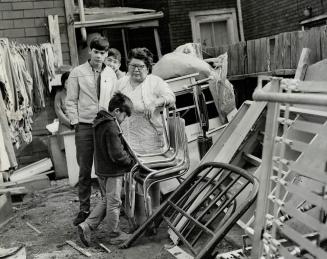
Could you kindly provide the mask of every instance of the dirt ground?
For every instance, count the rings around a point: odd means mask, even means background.
[[[162,225],[160,227],[157,235],[153,236],[142,237],[135,242],[131,248],[122,250],[115,246],[109,244],[106,234],[104,223],[100,225],[97,231],[93,232],[91,247],[87,248],[82,244],[78,237],[76,227],[73,226],[72,221],[78,211],[79,205],[77,198],[77,189],[69,186],[67,179],[51,182],[51,188],[41,191],[35,192],[28,196],[24,197],[23,202],[13,203],[13,207],[15,211],[15,218],[11,220],[8,224],[0,229],[0,247],[5,248],[15,247],[21,244],[25,245],[28,259],[54,259],[67,258],[72,259],[85,257],[68,245],[64,245],[66,240],[71,240],[92,254],[91,258],[101,259],[102,258],[138,258],[147,259],[145,258],[168,259],[175,258],[165,248],[171,244],[168,238],[167,227]],[[225,250],[229,250],[236,247],[228,241],[224,241],[221,247]],[[128,230],[128,225],[126,218],[121,216],[121,226],[122,230]],[[98,197],[98,193],[95,187],[92,196],[92,206],[94,206]],[[100,247],[98,243],[102,243],[109,248],[112,252],[109,254]],[[38,234],[27,225],[27,221],[43,233]]]

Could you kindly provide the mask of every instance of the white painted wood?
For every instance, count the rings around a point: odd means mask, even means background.
[[[230,41],[229,44],[237,43],[239,40],[237,23],[236,14],[236,10],[233,8],[226,8],[224,9],[219,9],[203,11],[190,12],[189,15],[191,21],[192,33],[193,42],[202,43],[201,39],[200,24],[203,23],[223,21],[227,21],[227,27]]]
[[[73,131],[67,131],[69,132],[65,132],[61,135],[63,135],[65,150],[67,165],[68,172],[69,184],[74,187],[78,184],[79,174],[79,167],[76,158],[75,134],[75,132]],[[96,178],[96,176],[94,170],[94,164],[92,167],[92,171],[91,176],[92,178]]]
[[[20,169],[16,171],[10,176],[10,180],[16,182],[14,181],[18,181],[23,180],[42,173],[50,170],[53,166],[52,162],[50,158],[45,158],[26,167]]]

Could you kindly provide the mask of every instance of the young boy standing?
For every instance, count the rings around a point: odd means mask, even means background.
[[[113,69],[117,77],[117,79],[119,79],[126,75],[126,73],[120,70],[121,62],[121,54],[118,50],[114,48],[110,48],[108,52],[108,56],[106,58],[104,62],[105,64]]]
[[[134,163],[132,157],[126,150],[117,122],[120,124],[126,117],[131,115],[133,107],[131,100],[126,96],[119,92],[114,94],[109,103],[108,112],[103,110],[98,113],[93,125],[93,129],[95,156],[95,172],[98,177],[99,184],[102,197],[101,201],[99,202],[86,220],[78,225],[78,230],[81,241],[88,247],[91,239],[91,230],[95,230],[103,219],[107,216],[107,224],[111,244],[119,244],[127,239],[129,235],[119,230],[119,218],[121,203],[121,195],[123,175],[130,170]]]

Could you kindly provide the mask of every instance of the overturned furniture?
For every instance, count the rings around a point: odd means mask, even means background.
[[[192,172],[187,178],[159,209],[122,245],[123,249],[128,247],[149,228],[157,228],[163,220],[168,224],[171,237],[175,243],[182,243],[189,252],[197,258],[213,258],[216,252],[215,247],[224,237],[232,227],[254,201],[256,197],[258,188],[258,181],[244,170],[235,166],[221,163],[205,163]],[[237,198],[247,192],[247,197],[239,204]]]
[[[274,79],[270,92],[259,90],[253,95],[256,100],[269,102],[263,156],[263,169],[260,176],[260,185],[259,198],[257,203],[256,220],[252,256],[254,258],[290,258],[307,256],[315,258],[327,258],[326,243],[326,211],[327,207],[326,196],[326,188],[327,180],[326,176],[327,146],[327,116],[326,109],[318,109],[317,106],[323,107],[327,106],[327,91],[326,82]],[[292,150],[297,156],[290,157],[288,150]],[[280,242],[281,237],[288,242]],[[278,129],[282,129],[282,133],[278,133]],[[286,105],[281,109],[281,103]],[[295,103],[296,107],[290,107]]]

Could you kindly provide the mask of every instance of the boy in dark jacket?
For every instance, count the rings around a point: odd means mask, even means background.
[[[96,206],[87,219],[82,223],[78,225],[78,231],[82,242],[89,247],[91,236],[91,230],[95,230],[106,215],[107,217],[107,224],[111,244],[119,244],[127,239],[129,235],[119,230],[119,218],[121,202],[121,194],[123,178],[124,174],[130,170],[134,163],[132,158],[125,148],[117,122],[120,124],[126,116],[130,116],[133,108],[131,100],[126,96],[121,93],[116,93],[109,102],[108,112],[102,110],[98,113],[93,125],[93,129],[95,156],[94,155],[95,172],[98,178],[102,199]]]

